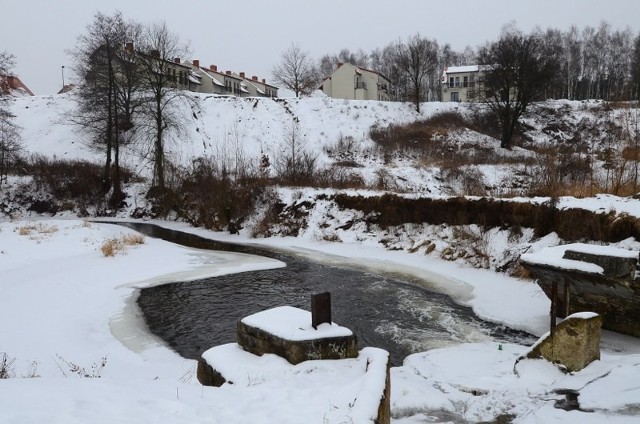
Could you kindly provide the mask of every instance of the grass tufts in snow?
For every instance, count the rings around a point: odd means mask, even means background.
[[[14,365],[15,359],[10,357],[4,352],[0,354],[0,379],[7,379],[12,378],[15,376],[14,372],[14,368],[13,363]]]
[[[117,238],[113,238],[105,240],[102,245],[100,249],[105,257],[114,257],[117,253],[121,253],[125,251],[127,246],[130,246],[144,244],[145,240],[144,236],[141,234],[126,234],[128,235],[123,235]]]
[[[99,362],[94,362],[88,369],[73,362],[68,361],[61,356],[57,355],[58,360],[56,362],[60,371],[61,371],[64,377],[68,377],[70,375],[74,375],[85,378],[101,378],[103,372],[107,363],[107,357],[102,357]]]
[[[54,233],[58,231],[57,227],[53,225],[49,225],[41,223],[35,224],[31,223],[26,225],[25,225],[18,228],[18,233],[23,236],[31,236],[31,238],[36,238],[40,235],[49,235]]]

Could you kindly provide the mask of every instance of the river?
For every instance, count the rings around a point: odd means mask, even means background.
[[[374,346],[389,350],[392,365],[398,366],[408,354],[460,343],[494,340],[497,344],[503,342],[530,344],[537,339],[531,335],[479,319],[469,307],[459,305],[446,295],[427,290],[418,279],[399,274],[374,272],[356,264],[327,264],[293,252],[241,244],[224,243],[177,231],[162,228],[151,224],[122,223],[146,235],[190,247],[259,255],[276,259],[286,263],[285,268],[233,274],[184,283],[178,282],[142,289],[137,300],[148,328],[183,357],[197,359],[209,347],[235,341],[237,321],[248,315],[272,307],[288,305],[310,310],[310,294],[331,291],[333,321],[352,330],[357,335],[359,347]]]

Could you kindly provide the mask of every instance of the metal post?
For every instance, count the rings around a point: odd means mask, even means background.
[[[62,82],[62,92],[64,92],[65,85],[64,76],[64,70],[65,66],[63,65],[61,66]]]
[[[330,292],[323,292],[325,293],[313,294],[311,298],[312,327],[317,330],[317,326],[323,323],[332,323],[331,312],[331,297]]]

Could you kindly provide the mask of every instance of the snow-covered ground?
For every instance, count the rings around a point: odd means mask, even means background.
[[[9,204],[13,219],[0,216],[0,365],[5,352],[12,378],[0,381],[0,423],[139,423],[146,422],[303,423],[359,423],[350,409],[353,399],[300,397],[295,391],[300,380],[288,385],[284,379],[247,379],[247,384],[218,388],[201,387],[194,379],[195,362],[183,359],[147,332],[135,302],[135,289],[154,284],[284,265],[258,257],[187,249],[148,238],[141,244],[131,244],[113,257],[105,257],[100,250],[106,239],[121,239],[132,231],[119,227],[74,220],[42,220]],[[514,368],[515,359],[528,347],[493,343],[455,345],[410,356],[402,367],[392,368],[392,414],[396,423],[492,421],[495,417],[515,415],[515,422],[637,422],[640,411],[640,340],[603,332],[601,360],[570,376],[541,361],[522,361]],[[409,104],[382,102],[354,102],[324,98],[263,100],[196,95],[182,106],[186,124],[167,149],[172,163],[188,166],[198,156],[258,158],[262,151],[274,159],[288,148],[293,132],[308,150],[318,154],[319,163],[353,159],[362,167],[354,168],[372,188],[382,173],[392,176],[393,185],[407,196],[455,196],[456,187],[443,183],[439,167],[402,154],[388,162],[369,138],[370,127],[409,122],[444,111],[468,112],[463,104],[425,103],[419,116]],[[440,259],[456,238],[452,227],[411,224],[388,234],[356,224],[347,231],[344,224],[353,218],[353,211],[341,211],[329,202],[315,201],[306,226],[297,238],[249,239],[247,229],[239,236],[214,233],[170,221],[158,224],[210,237],[277,246],[330,263],[359,263],[375,269],[418,275],[432,289],[451,295],[456,301],[471,306],[478,316],[540,335],[548,328],[548,300],[534,283],[467,266],[470,262],[450,256],[448,262]],[[22,130],[26,154],[41,154],[51,158],[102,161],[102,155],[88,148],[83,136],[70,123],[74,94],[18,98],[11,107]],[[505,231],[495,229],[479,234],[484,249],[498,259],[505,251],[532,252],[562,243],[554,233],[537,240],[527,228],[514,242]],[[587,199],[558,198],[558,208],[576,207],[604,213],[612,211],[640,217],[640,200],[600,194]],[[570,120],[600,126],[602,104],[558,101],[547,107],[569,112]],[[512,193],[513,168],[503,164],[477,166],[485,185],[496,187],[494,193]],[[514,159],[531,155],[525,150],[500,151],[492,138],[466,130],[449,134],[450,141],[460,147],[473,143]],[[122,162],[137,175],[149,176],[149,164],[144,158],[144,146],[132,145],[123,152]],[[531,136],[540,142],[570,139],[571,133],[544,130],[556,117],[545,123],[527,117]],[[589,412],[554,409],[555,400],[564,399],[555,389],[580,389],[580,406]],[[278,196],[288,205],[317,197],[317,189],[279,189]],[[336,372],[334,364],[307,365],[285,371],[290,377],[311,370],[322,370],[317,382]],[[640,250],[640,242],[630,239],[614,244],[617,248]],[[128,217],[140,196],[127,199],[131,204],[117,216]],[[264,366],[278,376],[284,373],[266,358]],[[547,198],[513,198],[523,202],[546,202]],[[427,255],[425,239],[434,243],[437,249]],[[0,193],[21,189],[17,185],[0,187]],[[380,191],[359,191],[359,195],[380,195]],[[390,238],[388,248],[400,251],[386,250],[380,240]],[[613,110],[608,117],[625,113]]]
[[[242,423],[359,422],[348,408],[351,400],[295,395],[302,382],[286,385],[291,378],[247,379],[246,383],[218,388],[202,387],[194,380],[195,362],[183,359],[147,333],[134,304],[135,289],[177,278],[182,280],[221,273],[282,266],[280,262],[252,256],[195,250],[148,238],[141,244],[131,244],[111,258],[103,255],[101,248],[106,239],[123,239],[133,231],[117,226],[74,220],[0,222],[0,267],[2,300],[0,350],[14,361],[9,368],[13,378],[0,381],[0,423],[63,423],[164,422],[168,423],[209,422]],[[411,355],[402,367],[392,369],[392,413],[397,423],[481,421],[505,414],[517,415],[516,422],[635,422],[640,396],[640,341],[605,333],[602,359],[574,375],[565,375],[543,361],[522,360],[514,370],[515,361],[528,347],[493,343],[467,344]],[[535,285],[485,271],[472,270],[456,264],[355,243],[329,244],[293,238],[261,241],[339,262],[352,260],[432,276],[435,286],[452,293],[458,300],[472,305],[478,314],[539,333],[544,332],[548,304]],[[566,411],[553,408],[554,402],[564,397],[553,392],[557,389],[581,389],[581,406],[594,412]],[[313,369],[330,380],[338,365],[307,363],[296,371]],[[282,375],[281,364],[274,359],[262,362],[266,375]],[[222,239],[230,236],[211,233],[174,223],[164,225]]]

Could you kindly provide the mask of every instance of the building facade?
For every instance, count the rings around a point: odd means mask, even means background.
[[[266,83],[266,79],[259,80],[257,76],[248,79],[243,71],[237,74],[230,71],[220,72],[216,65],[211,65],[207,68],[200,66],[200,61],[195,59],[190,62],[185,62],[191,66],[192,72],[198,79],[200,83],[193,91],[204,93],[223,95],[230,95],[240,97],[277,97],[278,93],[278,88]]]
[[[481,69],[479,65],[468,65],[470,66],[449,67],[444,69],[441,80],[442,84],[442,102],[473,102],[480,101],[481,79]]]
[[[331,76],[325,78],[320,88],[327,96],[335,98],[354,100],[371,100],[386,101],[390,100],[389,91],[390,81],[381,74],[377,72],[357,67],[349,63],[340,63]]]

